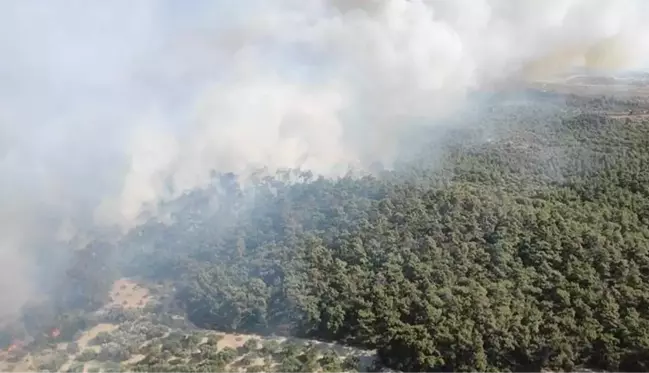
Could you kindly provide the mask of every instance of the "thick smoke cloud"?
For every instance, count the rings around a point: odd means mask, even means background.
[[[3,305],[19,305],[30,293],[34,250],[48,251],[53,240],[67,240],[79,232],[115,225],[126,227],[135,222],[143,207],[207,182],[211,170],[240,172],[260,167],[304,167],[329,176],[378,161],[388,166],[400,151],[398,139],[412,119],[433,121],[459,108],[466,93],[507,79],[536,77],[578,66],[609,69],[634,67],[647,62],[649,5],[641,0],[253,0],[174,1],[166,0],[61,1],[7,0],[0,3],[0,171],[4,177],[0,190],[1,215],[0,248],[3,260],[0,299]]]

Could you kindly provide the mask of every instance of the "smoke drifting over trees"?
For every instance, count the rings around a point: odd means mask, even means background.
[[[610,69],[637,67],[647,62],[649,9],[644,1],[609,0],[520,1],[488,0],[462,1],[388,0],[356,1],[334,0],[162,1],[58,2],[14,0],[0,2],[0,170],[4,178],[0,188],[0,246],[3,261],[0,295],[3,312],[12,312],[33,294],[39,259],[54,267],[53,257],[65,262],[68,245],[57,244],[102,229],[131,227],[142,212],[189,189],[207,184],[212,170],[242,174],[267,166],[269,170],[298,167],[329,176],[343,174],[350,166],[365,169],[378,162],[389,168],[404,150],[402,140],[415,123],[434,126],[464,108],[466,94],[511,79],[528,78],[581,66]]]

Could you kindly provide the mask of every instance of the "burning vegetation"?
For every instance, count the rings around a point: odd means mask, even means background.
[[[280,177],[261,180],[254,186],[255,204],[246,203],[250,191],[233,182],[233,177],[214,178],[214,188],[195,190],[172,203],[176,222],[161,224],[153,218],[116,244],[93,242],[73,260],[68,286],[62,286],[56,303],[33,304],[23,309],[22,328],[5,329],[4,370],[82,370],[191,371],[302,371],[367,369],[379,366],[403,370],[570,370],[582,368],[640,371],[649,360],[634,347],[649,332],[643,320],[649,319],[642,296],[646,283],[644,273],[646,227],[645,174],[649,129],[643,117],[618,118],[601,111],[608,108],[615,114],[625,107],[624,99],[575,99],[558,106],[556,100],[537,97],[527,101],[493,107],[482,119],[482,125],[448,132],[441,167],[387,171],[379,177],[347,177],[336,181],[304,177],[301,183],[283,183]],[[649,109],[649,102],[638,98],[628,102],[636,110]],[[216,198],[228,201],[215,210],[205,201]],[[345,342],[347,346],[317,341]]]

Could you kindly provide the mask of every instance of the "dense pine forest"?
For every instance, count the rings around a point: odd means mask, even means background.
[[[94,243],[80,253],[56,302],[60,310],[90,310],[102,303],[110,283],[120,276],[139,276],[153,283],[173,283],[173,300],[156,312],[179,308],[196,327],[227,332],[288,335],[375,349],[383,365],[401,371],[510,371],[569,370],[584,368],[624,371],[649,371],[649,125],[642,117],[619,115],[642,107],[642,100],[599,98],[537,96],[480,110],[446,129],[422,127],[418,138],[431,138],[418,154],[370,176],[355,172],[337,179],[327,179],[299,170],[286,170],[271,176],[261,173],[245,179],[215,172],[210,187],[185,193],[181,198],[159,206],[166,219],[152,219],[115,244]],[[159,362],[139,369],[163,369]],[[201,370],[190,364],[172,369]]]

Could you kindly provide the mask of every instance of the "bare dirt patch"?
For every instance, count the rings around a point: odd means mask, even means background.
[[[151,296],[147,288],[137,283],[134,279],[123,278],[114,282],[110,294],[111,302],[107,305],[110,307],[118,306],[126,309],[133,308],[144,308],[150,299]]]
[[[615,119],[644,119],[649,118],[649,114],[647,113],[638,114],[618,113],[609,113],[607,114],[610,118]]]
[[[109,333],[117,329],[120,326],[115,324],[102,323],[94,326],[94,327],[84,332],[76,342],[78,343],[79,349],[81,351],[88,347],[89,342],[96,337],[99,333],[104,332]],[[99,347],[97,346],[91,346],[94,347]]]

